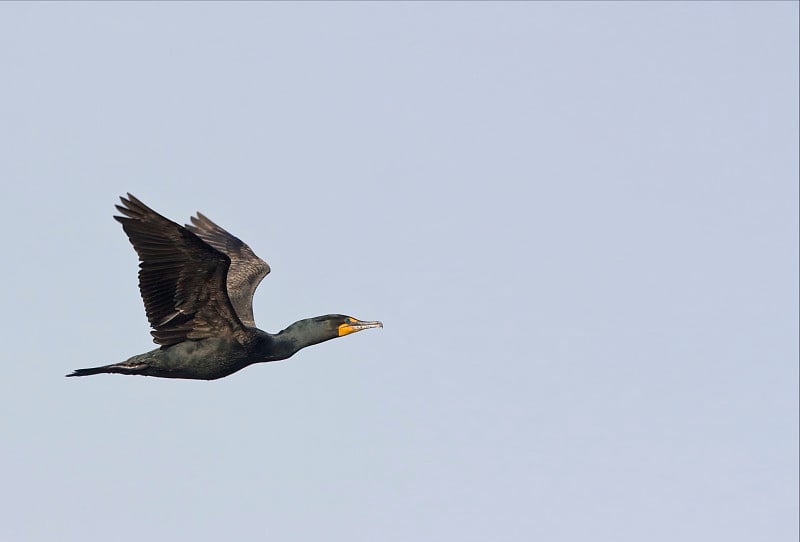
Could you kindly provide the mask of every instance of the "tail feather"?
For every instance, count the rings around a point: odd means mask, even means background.
[[[114,364],[103,366],[90,368],[76,369],[71,373],[64,376],[68,377],[74,377],[87,376],[106,373],[129,374],[142,374],[142,370],[147,367],[147,364],[139,363],[128,365],[118,364]]]
[[[64,376],[68,377],[87,376],[92,375],[110,372],[107,365],[102,367],[78,369],[75,370],[71,373]]]

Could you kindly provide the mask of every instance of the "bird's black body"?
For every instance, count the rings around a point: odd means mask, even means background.
[[[247,245],[199,213],[190,226],[183,227],[160,215],[129,194],[117,208],[124,216],[116,216],[140,258],[139,284],[154,339],[161,347],[116,364],[77,370],[68,376],[84,376],[102,373],[132,374],[170,378],[213,380],[227,376],[251,364],[286,359],[304,347],[369,328],[382,326],[381,322],[363,322],[347,316],[334,314],[301,320],[275,335],[257,329],[253,320],[252,299],[257,286],[270,270],[269,266],[257,257]]]

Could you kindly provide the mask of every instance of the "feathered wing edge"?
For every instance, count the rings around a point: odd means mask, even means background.
[[[235,335],[244,328],[227,294],[227,275],[231,258],[205,242],[189,230],[159,214],[128,193],[127,198],[121,197],[122,205],[115,206],[122,215],[114,217],[122,226],[140,259],[139,286],[148,319],[153,329],[152,334],[155,342],[163,346],[169,346],[183,341],[225,335]]]
[[[246,326],[255,327],[252,303],[256,289],[270,271],[269,265],[255,254],[249,246],[199,212],[190,218],[192,224],[187,224],[186,228],[212,247],[228,256],[231,262],[227,275],[227,292],[234,309],[241,320]]]

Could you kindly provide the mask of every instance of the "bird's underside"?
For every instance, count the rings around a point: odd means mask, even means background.
[[[275,335],[257,329],[253,318],[252,301],[256,288],[271,269],[248,246],[200,213],[191,218],[191,225],[182,226],[158,214],[129,193],[117,207],[122,216],[114,217],[122,226],[139,257],[139,286],[154,341],[161,347],[116,364],[77,370],[66,376],[85,376],[103,373],[135,374],[148,376],[212,380],[226,376],[254,363],[286,359],[302,348],[365,329],[382,326],[381,322],[364,322],[345,315],[334,314],[301,320]]]

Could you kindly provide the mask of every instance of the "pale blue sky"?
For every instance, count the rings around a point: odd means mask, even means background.
[[[174,3],[4,3],[0,5],[0,125],[4,288],[0,537],[4,541],[278,540],[305,541],[796,541],[798,534],[798,3],[569,3]],[[152,347],[136,281],[136,256],[112,215],[117,196],[128,191],[181,223],[200,210],[250,244],[274,269],[255,296],[259,327],[274,332],[303,317],[335,312],[384,321],[386,328],[315,346],[286,362],[258,365],[213,383],[116,376],[65,379],[71,369],[115,362]]]

